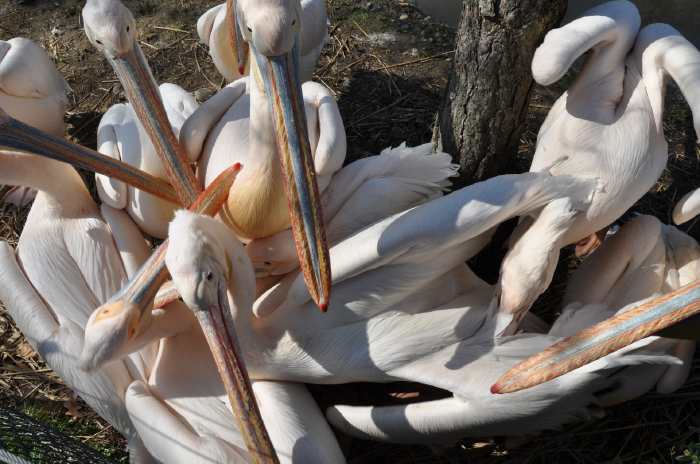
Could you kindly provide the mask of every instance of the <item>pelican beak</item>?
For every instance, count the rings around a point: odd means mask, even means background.
[[[325,312],[329,303],[331,279],[329,254],[325,234],[320,198],[308,135],[306,117],[298,71],[299,54],[297,38],[291,52],[283,55],[270,57],[262,55],[251,45],[259,73],[271,102],[271,109],[276,130],[276,138],[283,171],[292,227],[299,259],[306,283],[312,297],[320,309]]]
[[[163,105],[158,88],[146,59],[140,47],[136,43],[131,49],[116,56],[105,55],[116,73],[125,91],[127,98],[134,109],[163,163],[169,180],[176,191],[181,204],[188,205],[194,201],[200,190],[192,168],[189,164],[187,156],[174,134]]]
[[[227,10],[226,15],[226,21],[227,33],[230,46],[236,55],[236,59],[238,64],[238,71],[241,76],[245,75],[248,69],[249,45],[243,38],[237,18],[237,10],[235,4],[235,0],[227,0],[226,6]]]
[[[535,386],[558,377],[654,334],[665,336],[675,334],[684,324],[676,324],[700,313],[700,281],[696,281],[667,294],[651,299],[640,305],[590,327],[573,336],[561,340],[544,351],[525,360],[503,375],[491,388],[491,393],[510,393]],[[674,332],[664,330],[674,325]],[[697,324],[697,318],[693,318],[692,323]]]
[[[127,285],[105,303],[94,311],[85,328],[85,337],[81,359],[81,367],[85,370],[93,370],[123,354],[133,351],[134,347],[126,348],[132,342],[147,328],[154,305],[164,301],[156,301],[157,294],[168,278],[168,272],[165,261],[168,244],[167,239],[156,250]],[[239,162],[221,173],[194,202],[188,209],[193,212],[213,216],[217,213],[226,201],[230,189],[241,167]]]
[[[0,149],[30,153],[36,155],[46,157],[71,164],[76,167],[106,175],[115,178],[143,191],[150,193],[169,202],[178,203],[178,198],[173,188],[166,182],[125,163],[97,152],[88,148],[72,143],[62,138],[57,137],[25,124],[9,116],[0,109]]]
[[[236,333],[231,310],[228,301],[228,291],[222,268],[212,272],[217,276],[218,284],[214,287],[203,285],[201,281],[195,284],[197,289],[194,304],[191,308],[196,315],[211,351],[220,376],[227,392],[232,409],[237,420],[253,462],[278,462],[257,405]]]

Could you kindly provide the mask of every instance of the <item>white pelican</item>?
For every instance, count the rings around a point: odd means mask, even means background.
[[[660,295],[635,304],[629,304],[614,316],[560,342],[531,358],[524,361],[502,377],[494,388],[494,392],[507,393],[527,388],[557,377],[655,333],[671,336],[686,336],[681,324],[666,331],[661,330],[697,311],[697,283],[700,276],[700,247],[695,240],[671,226],[663,226],[655,218],[641,216],[625,227],[632,228],[627,235],[615,236],[604,243],[600,251],[591,257],[592,263],[585,262],[580,271],[590,282],[602,281],[604,285],[594,288],[574,287],[566,299],[584,300],[588,298],[600,298],[620,304],[625,302],[626,285],[632,289],[637,284],[642,292],[639,296]],[[684,361],[664,383],[666,392],[680,386],[687,375],[695,344],[692,340],[679,343],[677,355]],[[605,269],[598,274],[596,262],[605,261],[604,252],[617,248],[621,259],[606,263]],[[616,281],[622,289],[622,293],[605,281]],[[691,338],[697,338],[696,332]]]
[[[246,73],[246,63],[239,65],[238,55],[245,52],[236,49],[229,36],[229,24],[237,26],[235,6],[234,1],[233,14],[229,16],[226,3],[212,7],[201,16],[197,23],[197,31],[201,42],[209,47],[209,53],[219,73],[229,82],[235,81]],[[328,22],[326,11],[325,0],[301,0],[300,65],[300,78],[302,82],[311,80],[317,61],[328,38]],[[237,38],[242,38],[241,31],[235,31]]]
[[[304,273],[320,308],[325,309],[330,291],[326,244],[324,236],[317,187],[300,93],[297,62],[300,7],[299,3],[282,5],[270,1],[241,6],[244,2],[239,2],[237,11],[253,17],[243,33],[263,71],[257,75],[266,83],[265,112],[257,114],[265,120],[268,131],[264,133],[264,143],[252,147],[261,149],[258,158],[269,161],[262,172],[252,158],[246,161],[246,173],[254,172],[258,191],[288,193],[282,196],[256,195],[253,199],[236,194],[237,199],[248,208],[243,214],[251,216],[254,224],[262,216],[273,222],[283,216],[287,226],[291,222]],[[190,161],[173,134],[148,65],[136,39],[135,23],[131,12],[118,0],[88,0],[83,10],[86,34],[92,43],[103,52],[121,80],[128,98],[161,158],[182,205],[191,205],[200,187],[189,165]],[[219,172],[240,160],[229,158],[226,165],[220,167]],[[238,217],[229,225],[240,225],[242,217]],[[254,34],[247,30],[254,24],[256,30]],[[282,212],[271,207],[282,205]],[[289,205],[289,212],[283,207]]]
[[[585,16],[549,33],[535,54],[532,65],[535,81],[546,86],[560,79],[579,56],[592,50],[582,70],[570,88],[557,100],[540,130],[531,172],[547,171],[555,175],[582,175],[600,178],[602,185],[589,207],[562,224],[561,217],[566,207],[550,206],[546,217],[534,216],[522,220],[514,236],[514,243],[502,266],[500,282],[500,306],[506,313],[523,313],[550,284],[561,247],[584,240],[607,226],[619,217],[652,187],[664,169],[667,159],[667,145],[663,130],[663,96],[668,75],[675,80],[694,112],[696,132],[700,132],[700,53],[672,27],[658,24],[645,27],[637,36],[640,20],[636,7],[628,1],[614,1],[592,8]]]
[[[7,41],[0,40],[0,108],[15,118],[27,124],[60,137],[64,135],[65,127],[64,116],[68,102],[66,93],[70,89],[64,78],[58,71],[45,50],[33,41],[23,38],[14,38]],[[33,199],[34,195],[24,188],[15,188],[2,198],[7,202],[22,205]]]
[[[0,298],[27,339],[53,370],[101,416],[126,437],[136,462],[147,462],[148,456],[128,416],[123,402],[126,389],[132,381],[143,377],[148,369],[140,353],[133,355],[88,375],[80,370],[77,355],[82,349],[83,329],[92,311],[126,283],[127,277],[134,273],[148,254],[148,246],[136,227],[124,213],[105,206],[99,208],[93,201],[79,174],[70,165],[32,155],[2,152],[0,156],[0,182],[11,185],[27,186],[37,189],[38,193],[21,234],[16,253],[4,242],[0,242]]]
[[[165,169],[155,149],[131,105],[126,102],[111,106],[101,119],[97,135],[98,151],[127,163],[161,179],[168,179]],[[119,209],[125,209],[141,229],[148,234],[161,239],[166,237],[168,223],[172,218],[177,205],[141,191],[120,181],[101,174],[96,174],[97,191],[102,201],[112,207]],[[164,83],[159,87],[160,95],[163,102],[166,114],[176,136],[187,118],[195,111],[198,105],[194,96],[175,84]]]
[[[88,0],[82,11],[82,17],[87,38],[105,57],[114,69],[124,89],[128,100],[150,138],[157,153],[161,158],[169,180],[177,193],[180,203],[189,207],[201,190],[196,181],[193,170],[172,129],[159,94],[158,88],[147,61],[136,39],[137,31],[133,14],[118,0]]]

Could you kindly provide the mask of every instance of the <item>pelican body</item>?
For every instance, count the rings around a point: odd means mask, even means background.
[[[590,10],[582,17],[549,33],[533,58],[533,76],[538,83],[548,85],[560,79],[578,57],[589,50],[593,50],[573,84],[554,104],[539,132],[536,151],[531,167],[532,172],[546,171],[556,175],[590,176],[600,179],[602,187],[585,210],[575,212],[570,220],[562,223],[561,216],[567,214],[565,206],[549,207],[549,213],[523,219],[514,235],[512,247],[502,266],[500,282],[500,305],[505,312],[518,313],[526,310],[551,282],[560,247],[587,239],[616,220],[654,185],[666,165],[668,149],[663,130],[663,95],[668,75],[675,80],[694,112],[696,129],[700,129],[700,119],[697,115],[700,102],[700,52],[674,29],[665,25],[650,25],[640,30],[640,15],[632,3],[621,0],[606,3]]]

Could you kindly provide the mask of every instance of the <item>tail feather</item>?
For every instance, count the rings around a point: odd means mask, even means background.
[[[334,175],[333,179],[323,196],[324,204],[323,210],[327,218],[335,218],[346,210],[354,197],[361,199],[366,208],[385,208],[390,205],[381,205],[391,199],[390,212],[376,218],[375,221],[441,195],[444,190],[451,185],[448,179],[457,174],[458,166],[452,163],[450,156],[444,153],[432,154],[431,145],[427,144],[416,147],[407,147],[404,143],[398,147],[385,149],[380,155],[360,159],[346,166]],[[383,192],[391,193],[378,198],[377,205],[367,199],[369,195]],[[399,209],[395,208],[394,203],[400,205]]]

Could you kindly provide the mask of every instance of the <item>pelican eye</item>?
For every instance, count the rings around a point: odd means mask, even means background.
[[[252,28],[249,26],[248,25],[247,30],[250,32],[252,32]]]
[[[100,40],[96,40],[96,43],[100,45],[104,45],[103,44]]]
[[[213,273],[210,271],[206,273],[205,277],[207,281],[212,281],[213,279]]]

